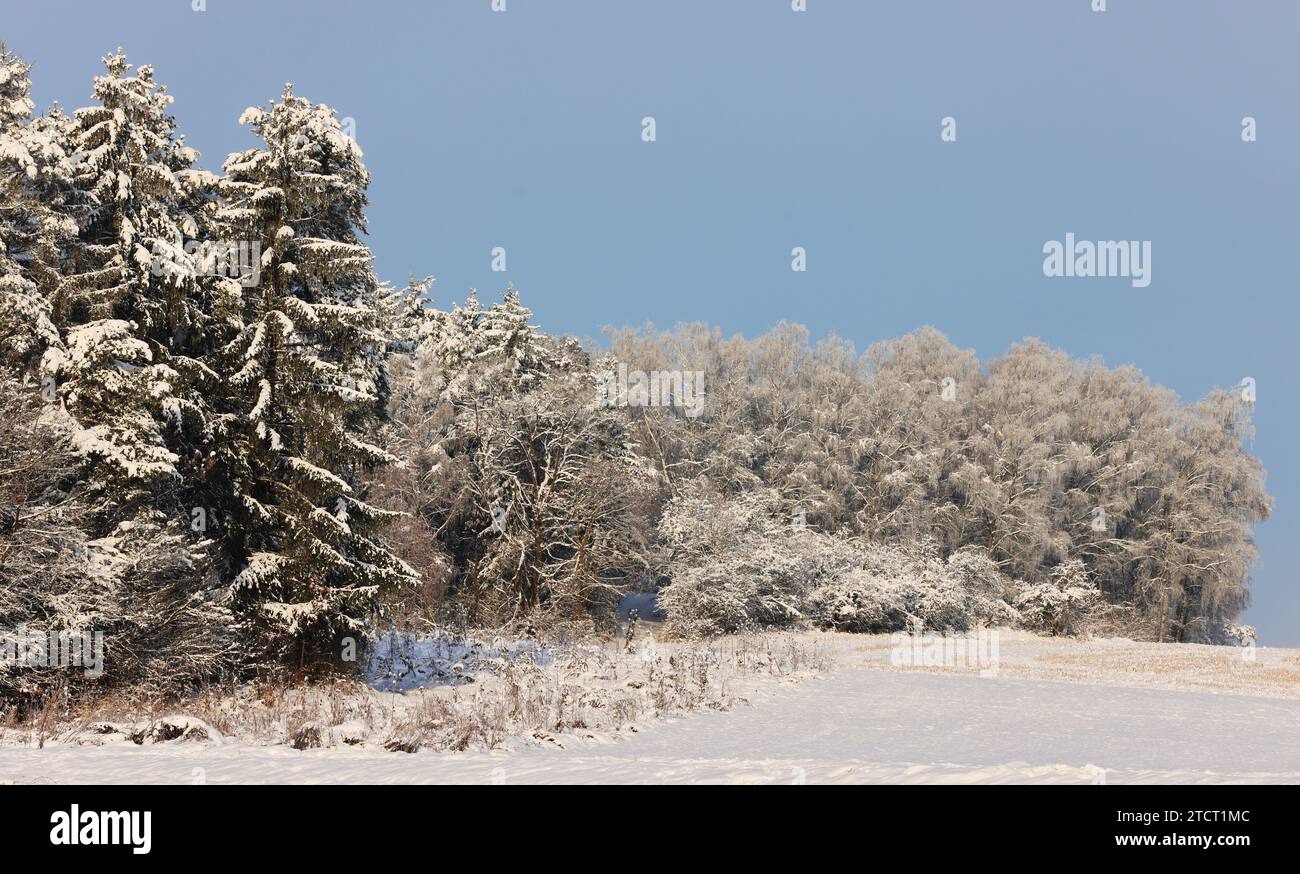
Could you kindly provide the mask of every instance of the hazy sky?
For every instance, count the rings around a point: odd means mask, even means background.
[[[381,275],[434,274],[440,307],[476,286],[490,300],[511,280],[546,330],[595,337],[603,325],[703,321],[752,336],[784,318],[867,345],[930,324],[986,359],[1028,335],[1113,365],[1131,363],[1188,399],[1249,376],[1257,382],[1256,441],[1277,503],[1274,518],[1260,527],[1251,621],[1266,644],[1300,645],[1300,479],[1294,447],[1300,422],[1296,335],[1300,169],[1300,5],[1288,0],[1108,0],[1105,13],[1091,11],[1092,0],[907,0],[810,0],[801,14],[785,0],[509,0],[506,12],[492,12],[492,0],[295,0],[206,0],[206,11],[193,12],[191,0],[5,2],[0,38],[32,62],[37,105],[84,106],[101,57],[119,45],[169,85],[180,126],[213,170],[229,152],[255,143],[236,121],[243,108],[278,96],[284,83],[351,118],[373,176],[370,231]],[[1126,278],[1045,278],[1042,245],[1069,232],[1081,240],[1150,240],[1151,284],[1138,289]],[[940,142],[940,119],[956,118],[957,142]],[[789,269],[794,246],[807,248],[807,272]],[[1241,141],[1243,115],[1257,119],[1257,142]],[[505,247],[508,272],[492,273],[490,252]],[[641,140],[644,116],[656,118],[656,142]]]

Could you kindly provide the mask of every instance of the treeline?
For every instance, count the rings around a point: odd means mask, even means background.
[[[1262,467],[1248,450],[1250,405],[1240,393],[1215,390],[1193,405],[1148,382],[1138,370],[1077,361],[1032,339],[984,365],[929,327],[860,354],[837,337],[812,345],[805,327],[783,324],[758,339],[728,338],[702,325],[610,332],[608,349],[591,356],[531,328],[515,294],[485,311],[473,300],[449,314],[414,309],[426,323],[411,370],[398,371],[393,411],[403,440],[389,448],[406,461],[394,490],[416,522],[414,540],[436,546],[421,566],[427,580],[439,580],[433,602],[449,599],[480,622],[522,613],[539,603],[605,610],[629,587],[661,592],[670,625],[693,634],[811,621],[830,626],[892,631],[926,615],[919,602],[992,597],[996,603],[969,604],[939,624],[1005,620],[1056,631],[1078,625],[1067,616],[1095,598],[1111,632],[1157,640],[1230,642],[1242,633],[1232,625],[1248,604],[1253,525],[1271,510]],[[621,362],[647,374],[706,374],[702,415],[679,393],[670,404],[608,404],[607,382]],[[892,585],[910,579],[933,587],[908,594]]]
[[[607,623],[623,592],[660,589],[674,629],[689,634],[804,622],[873,631],[920,619],[942,624],[1003,620],[1068,631],[1061,613],[1093,589],[1127,633],[1163,640],[1223,640],[1247,600],[1252,526],[1270,511],[1260,464],[1248,451],[1249,405],[1222,391],[1187,406],[1131,368],[1109,369],[1028,341],[985,366],[929,328],[858,354],[837,338],[812,345],[804,328],[784,325],[752,341],[700,327],[613,331],[604,350],[540,332],[512,289],[500,304],[434,308],[427,279],[397,290],[377,281],[364,237],[368,172],[332,110],[293,93],[242,114],[258,145],[228,157],[220,175],[197,168],[149,66],[132,69],[120,51],[107,57],[87,108],[33,115],[27,65],[0,47],[0,577],[0,628],[97,629],[107,638],[105,676],[156,695],[277,665],[302,674],[347,667],[377,621],[399,617],[480,624]],[[75,679],[70,671],[0,661],[0,697],[30,702]]]

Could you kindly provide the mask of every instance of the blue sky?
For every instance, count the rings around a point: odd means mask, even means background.
[[[1108,0],[1106,13],[1092,12],[1090,0],[911,0],[807,0],[808,12],[791,12],[789,0],[507,0],[507,12],[492,12],[491,1],[208,0],[200,13],[186,0],[137,0],[119,4],[46,0],[6,8],[0,37],[32,63],[36,103],[84,106],[99,58],[119,45],[169,86],[180,125],[210,168],[254,140],[236,121],[243,108],[279,95],[283,83],[351,118],[373,176],[370,231],[381,275],[400,283],[408,273],[435,275],[440,306],[476,287],[490,300],[511,280],[547,330],[595,337],[603,325],[703,321],[752,336],[784,318],[867,345],[930,324],[987,359],[1028,335],[1113,365],[1131,363],[1188,399],[1251,376],[1257,381],[1256,441],[1278,506],[1260,530],[1251,621],[1266,644],[1300,645],[1300,478],[1293,446],[1300,423],[1300,376],[1296,353],[1300,154],[1300,5],[1286,0]],[[1069,232],[1081,239],[1152,240],[1152,283],[1139,289],[1123,278],[1046,278],[1041,246]],[[940,142],[942,117],[957,119],[957,142]],[[793,246],[807,249],[807,272],[789,270]],[[489,253],[506,248],[509,271],[492,273]],[[1258,141],[1242,143],[1241,119],[1257,119]],[[657,142],[641,141],[642,117],[656,117]]]

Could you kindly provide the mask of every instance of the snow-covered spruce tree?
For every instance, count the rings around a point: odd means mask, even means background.
[[[81,428],[73,439],[96,468],[91,481],[124,520],[144,505],[154,505],[158,489],[173,489],[178,465],[211,441],[211,416],[203,399],[211,387],[212,371],[200,360],[214,342],[203,334],[212,306],[182,243],[199,235],[191,176],[196,153],[184,145],[167,110],[172,98],[154,82],[152,67],[142,65],[133,76],[121,50],[105,58],[106,74],[95,78],[92,93],[100,104],[77,110],[68,125],[51,120],[50,126],[63,136],[75,190],[89,208],[81,215],[78,235],[65,247],[60,282],[51,295],[54,322],[63,333],[67,349],[47,354],[43,374],[56,382],[62,403]],[[164,510],[170,520],[190,522],[188,501]]]
[[[217,580],[205,555],[205,545],[154,518],[120,523],[109,536],[92,536],[103,524],[78,483],[85,462],[67,441],[58,416],[38,396],[8,379],[0,381],[0,558],[0,628],[46,639],[51,631],[103,636],[103,662],[93,674],[66,666],[0,664],[0,706],[8,703],[23,710],[62,690],[84,692],[116,685],[148,697],[180,693],[197,682],[218,678],[235,660],[234,642],[226,632],[230,618],[217,599]]]
[[[53,210],[47,189],[54,179],[66,181],[66,167],[57,144],[42,127],[29,122],[33,106],[29,96],[28,66],[0,43],[0,365],[30,372],[46,348],[59,345],[58,332],[52,321],[47,293],[58,268],[58,246],[63,239],[75,233],[76,225]]]
[[[225,205],[217,214],[225,239],[247,241],[259,254],[258,285],[242,289],[238,331],[224,351],[225,385],[220,403],[234,415],[230,442],[217,450],[214,476],[223,482],[232,502],[225,513],[224,545],[238,571],[231,588],[240,609],[279,655],[304,668],[337,667],[342,637],[359,637],[382,589],[416,584],[416,573],[392,553],[378,532],[398,515],[368,503],[364,474],[397,459],[371,442],[389,396],[386,362],[388,339],[382,331],[371,252],[361,241],[369,177],[356,144],[342,133],[333,110],[295,95],[287,85],[282,99],[266,108],[248,108],[241,118],[264,141],[261,147],[230,155],[220,189]]]
[[[379,323],[385,326],[388,340],[386,349],[391,353],[411,354],[418,347],[429,329],[434,311],[429,308],[431,290],[435,279],[431,276],[420,278],[410,276],[405,287],[399,288],[385,282],[378,286],[375,304]]]
[[[95,78],[91,95],[99,104],[76,110],[65,143],[76,185],[94,201],[89,215],[82,223],[79,239],[68,254],[67,276],[54,298],[58,316],[79,323],[96,319],[117,318],[136,321],[141,336],[163,336],[184,330],[196,307],[181,294],[194,271],[180,244],[199,235],[191,197],[183,178],[199,155],[176,134],[175,121],[167,112],[173,98],[154,81],[152,66],[143,65],[133,73],[121,50],[102,59],[108,72]]]
[[[44,344],[57,340],[57,333],[49,319],[48,305],[38,293],[35,284],[25,274],[20,236],[24,229],[36,223],[35,214],[39,206],[30,183],[37,170],[24,139],[25,125],[34,107],[28,96],[30,85],[27,66],[0,43],[0,362],[10,367],[28,365]]]
[[[527,391],[563,365],[563,356],[552,341],[531,323],[532,312],[522,305],[518,292],[511,287],[505,291],[502,302],[485,309],[478,300],[476,290],[471,289],[464,305],[456,305],[448,312],[425,307],[416,328],[416,343],[419,356],[434,361],[446,377],[448,397],[468,396],[491,381],[510,391]]]
[[[42,345],[43,428],[55,431],[76,457],[76,474],[60,484],[86,511],[80,518],[83,577],[34,595],[26,621],[39,623],[78,621],[105,635],[107,665],[99,684],[123,681],[141,690],[170,691],[219,675],[234,657],[229,638],[231,618],[218,599],[218,581],[208,558],[208,544],[189,529],[191,505],[177,466],[186,421],[202,430],[201,390],[190,379],[200,367],[185,368],[170,328],[188,309],[191,319],[204,308],[191,299],[193,272],[182,257],[157,270],[152,244],[186,224],[184,187],[176,178],[193,160],[164,111],[171,99],[155,86],[147,66],[132,77],[120,52],[107,58],[108,74],[95,79],[93,94],[102,104],[79,111],[70,119],[55,111],[28,125],[34,184],[43,203],[61,213],[35,222],[24,238],[33,281],[58,335]]]

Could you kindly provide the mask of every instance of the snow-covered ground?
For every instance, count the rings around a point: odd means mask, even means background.
[[[823,678],[755,684],[749,705],[639,724],[631,731],[569,735],[562,750],[553,744],[478,752],[396,753],[370,748],[295,750],[286,746],[252,746],[235,741],[0,749],[0,782],[261,783],[302,782],[411,783],[1139,783],[1300,782],[1300,651],[1259,649],[1250,661],[1233,649],[1107,641],[1047,640],[1016,632],[1000,633],[997,671],[891,666],[889,637],[819,636],[833,648],[836,667]]]

